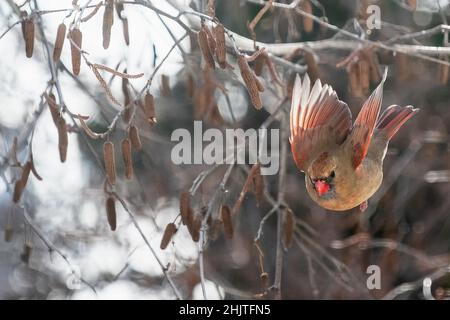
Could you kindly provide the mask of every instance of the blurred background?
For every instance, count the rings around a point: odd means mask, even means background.
[[[153,1],[156,10],[140,4],[126,4],[120,20],[116,13],[108,50],[102,47],[103,5],[93,18],[80,24],[87,60],[133,74],[144,73],[143,77],[128,80],[132,96],[137,96],[152,76],[150,91],[155,99],[156,124],[150,125],[137,105],[132,123],[138,127],[143,148],[133,151],[134,178],[125,180],[119,145],[127,134],[128,124],[120,118],[107,139],[116,144],[117,183],[114,190],[126,204],[133,216],[116,200],[117,228],[112,232],[107,221],[102,139],[93,140],[65,113],[69,131],[67,159],[63,164],[59,160],[57,131],[42,94],[53,86],[46,47],[53,47],[58,25],[64,21],[68,27],[79,12],[70,0],[6,1],[0,2],[0,53],[0,227],[0,299],[175,299],[174,285],[185,299],[212,299],[273,298],[277,270],[281,270],[281,299],[450,299],[450,199],[448,195],[450,178],[448,132],[450,128],[450,85],[448,79],[448,52],[440,55],[436,47],[448,47],[448,34],[437,29],[420,37],[406,35],[448,24],[450,5],[448,0],[380,1],[316,0],[298,1],[296,7],[319,18],[327,24],[314,22],[295,10],[273,7],[265,13],[255,28],[256,39],[264,43],[305,43],[279,52],[269,45],[267,51],[282,85],[273,82],[269,68],[264,68],[261,77],[264,87],[262,111],[253,108],[237,67],[233,45],[229,40],[227,60],[234,69],[206,69],[197,41],[198,22],[192,20],[197,15],[183,15],[179,20],[192,28],[187,37],[174,45],[186,32],[178,22],[157,13],[162,12],[175,16],[186,9],[207,14],[210,1]],[[296,168],[288,147],[284,174],[264,177],[264,200],[258,205],[254,192],[247,193],[240,209],[233,217],[234,234],[230,240],[221,233],[209,239],[199,260],[200,246],[179,219],[181,193],[191,191],[191,208],[200,216],[218,204],[234,207],[245,182],[251,165],[219,166],[197,165],[175,165],[171,159],[173,129],[185,128],[192,132],[194,120],[202,120],[204,128],[259,128],[267,122],[269,128],[283,128],[283,118],[289,113],[289,89],[296,71],[333,86],[340,99],[347,102],[354,116],[377,83],[376,74],[369,81],[354,70],[361,70],[360,61],[374,61],[380,73],[388,66],[383,105],[414,105],[421,112],[405,125],[391,142],[384,164],[384,182],[362,214],[358,208],[342,213],[329,212],[316,205],[306,193],[303,174]],[[89,116],[88,125],[95,133],[105,132],[122,107],[115,105],[83,60],[79,77],[72,73],[70,44],[66,38],[60,62],[55,64],[65,104],[70,113]],[[215,0],[215,16],[229,30],[245,38],[235,37],[237,48],[251,55],[252,36],[247,25],[262,8],[261,1]],[[15,136],[18,140],[17,158],[23,165],[32,153],[35,167],[43,181],[31,175],[19,203],[12,202],[14,187],[22,172],[11,155]],[[36,30],[33,58],[26,58],[18,10],[37,11],[36,20],[44,35]],[[289,211],[295,216],[295,237],[289,248],[280,250],[278,219]],[[126,99],[122,78],[101,72],[111,93],[121,102]],[[367,8],[371,3],[380,7],[381,29],[367,29]],[[381,277],[380,289],[367,289],[367,268],[371,265],[379,266]],[[178,230],[165,250],[159,248],[166,224],[176,222]],[[348,33],[389,46],[402,45],[407,54],[381,48],[349,37]],[[98,1],[79,0],[77,5],[91,12]],[[123,17],[128,21],[129,46],[123,37]],[[225,191],[217,201],[217,191],[229,172]],[[200,176],[204,178],[194,193],[192,187]],[[285,139],[280,142],[282,153],[289,141]],[[276,266],[281,250],[284,264]],[[428,52],[418,50],[422,46],[435,49]],[[276,208],[281,191],[285,198]],[[254,242],[260,227],[264,233]]]

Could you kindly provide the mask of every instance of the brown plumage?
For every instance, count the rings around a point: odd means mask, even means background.
[[[297,76],[294,87],[291,105],[290,125],[291,131],[290,140],[292,153],[297,166],[301,170],[305,172],[305,181],[308,193],[315,202],[326,209],[340,211],[347,210],[364,203],[374,194],[381,184],[383,176],[382,165],[389,141],[404,123],[419,111],[411,106],[402,107],[395,105],[388,107],[379,118],[383,93],[384,78],[362,107],[353,125],[351,113],[346,103],[339,100],[336,93],[332,87],[317,80],[312,88],[308,74],[302,80]]]

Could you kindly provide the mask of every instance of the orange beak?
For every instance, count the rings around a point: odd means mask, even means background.
[[[326,182],[321,180],[317,180],[315,183],[315,188],[319,195],[320,196],[324,195],[325,194],[329,191],[330,187],[330,185]]]

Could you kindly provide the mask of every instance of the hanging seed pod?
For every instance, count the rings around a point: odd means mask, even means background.
[[[263,92],[265,89],[263,85],[256,75],[253,72],[254,79],[257,86],[259,92]]]
[[[133,175],[133,165],[132,161],[131,144],[130,140],[127,138],[123,139],[121,146],[122,148],[122,154],[124,163],[125,171],[125,175],[127,179],[132,179]]]
[[[191,218],[189,222],[190,223],[187,223],[188,230],[194,242],[198,242],[200,237],[200,231],[202,222],[201,217],[197,215],[195,216],[191,214]]]
[[[57,33],[57,34],[54,46],[53,57],[53,61],[57,63],[60,59],[65,39],[66,33],[66,26],[63,22],[58,26]]]
[[[307,64],[307,71],[310,78],[313,83],[319,78],[319,71],[317,63],[313,53],[307,50],[303,50],[306,66]]]
[[[12,226],[8,225],[7,225],[4,230],[4,241],[6,242],[10,242],[12,239],[13,235],[13,231],[14,231]]]
[[[222,228],[222,224],[221,220],[217,219],[214,219],[210,224],[208,230],[208,238],[213,241],[217,239],[219,235]]]
[[[233,226],[232,221],[230,208],[226,205],[223,205],[221,211],[221,217],[223,224],[224,232],[225,236],[229,239],[232,239],[233,237]]]
[[[292,99],[293,88],[295,81],[295,75],[293,74],[291,74],[288,79],[287,84],[287,98]]]
[[[122,92],[124,96],[124,106],[127,107],[128,107],[131,101],[130,96],[130,92],[128,87],[129,81],[127,78],[123,78],[122,76],[122,85],[121,83]],[[124,69],[124,73],[127,73],[127,69]]]
[[[253,70],[256,76],[260,76],[262,75],[263,67],[265,63],[265,56],[261,54],[254,60],[253,66]]]
[[[33,247],[31,243],[27,242],[26,241],[23,247],[23,250],[21,254],[21,258],[22,262],[28,265],[29,263],[32,252]]]
[[[129,132],[129,137],[132,145],[134,149],[139,150],[143,149],[142,148],[142,144],[140,139],[139,132],[137,127],[133,125],[133,126],[130,127]]]
[[[126,107],[122,114],[122,119],[125,124],[129,124],[133,113],[133,105],[129,105],[131,106]]]
[[[58,105],[57,105],[55,96],[51,93],[47,94],[48,93],[44,93],[44,96],[49,107],[49,108],[54,124],[57,125],[57,122],[60,116],[59,109]]]
[[[32,18],[28,18],[23,21],[23,28],[25,45],[26,53],[27,58],[31,58],[33,54],[34,46],[34,39],[35,27],[34,22]]]
[[[60,160],[63,164],[65,162],[67,157],[68,141],[68,132],[66,122],[64,118],[60,116],[59,117],[57,121],[58,141],[58,146],[60,158]]]
[[[216,48],[217,46],[215,38],[212,33],[209,27],[205,26],[205,30],[207,33],[207,37],[209,49],[213,57],[215,57],[214,56],[216,52]]]
[[[161,92],[164,97],[168,97],[171,96],[171,92],[170,85],[169,77],[167,75],[163,74],[161,76]]]
[[[31,171],[32,165],[31,161],[27,161],[27,162],[23,167],[22,173],[20,179],[21,184],[22,184],[24,188],[26,185]]]
[[[72,41],[71,42],[71,46],[72,66],[72,70],[75,75],[79,75],[80,71],[81,63],[81,54],[80,50],[82,47],[82,35],[81,31],[77,28],[71,30],[69,34]]]
[[[283,246],[286,251],[291,245],[295,229],[295,218],[293,212],[289,209],[288,208],[285,212],[284,216],[282,232],[282,236]]]
[[[448,83],[449,75],[449,66],[447,65],[439,64],[439,82],[441,85],[445,85]],[[448,59],[444,60],[447,61]]]
[[[313,29],[313,21],[311,17],[303,16],[302,15],[303,30],[304,28],[305,32],[310,33]],[[312,14],[313,10],[312,11],[312,6],[309,0],[303,0],[302,2],[301,0],[300,6],[301,10],[309,14]]]
[[[380,66],[377,54],[371,50],[366,50],[368,51],[363,51],[364,55],[367,60],[369,64],[370,74],[370,82],[374,84],[376,84],[380,82],[382,78],[381,69],[380,71]]]
[[[18,181],[16,181],[13,192],[13,201],[14,203],[18,203],[20,199],[24,189],[24,187],[19,179]]]
[[[43,179],[38,173],[35,167],[34,162],[33,155],[34,154],[30,153],[31,172],[32,172],[36,179],[39,179],[37,180],[42,181]]]
[[[107,198],[106,205],[107,220],[110,227],[111,231],[115,231],[116,230],[117,220],[116,209],[115,205],[115,201],[114,197],[111,197],[111,196]]]
[[[191,208],[190,207],[190,197],[189,192],[185,191],[181,193],[180,198],[180,211],[182,223],[185,225],[191,220],[192,212]]]
[[[115,4],[116,8],[116,11],[118,15],[122,22],[123,30],[123,34],[126,45],[129,46],[130,42],[129,35],[129,30],[128,19],[122,16],[122,12],[124,11],[124,7],[123,3],[117,3]]]
[[[218,63],[222,69],[225,69],[227,64],[226,63],[226,51],[225,34],[225,30],[223,25],[221,24],[217,24],[213,29],[216,42],[216,56]]]
[[[358,62],[359,67],[359,76],[361,84],[362,91],[365,96],[368,93],[370,84],[370,71],[368,62],[364,59],[363,59]]]
[[[215,69],[215,62],[213,57],[213,53],[211,51],[210,45],[208,41],[208,36],[205,25],[203,25],[198,33],[197,38],[198,36],[198,42],[201,52],[206,64],[212,69]]]
[[[111,30],[114,20],[114,1],[112,0],[106,0],[105,8],[103,18],[103,48],[106,49],[109,47],[111,36]]]
[[[253,73],[250,68],[244,56],[240,55],[238,58],[238,64],[240,71],[241,75],[243,79],[251,100],[255,108],[258,110],[262,108],[262,103],[259,94],[258,87],[255,80]]]
[[[152,123],[156,123],[155,111],[154,98],[152,94],[148,93],[147,92],[144,98],[144,112],[146,116],[148,122],[154,124]]]
[[[269,284],[269,276],[267,272],[264,272],[260,274],[260,278],[261,282],[263,288],[267,288]]]
[[[359,67],[357,63],[353,63],[349,65],[347,69],[349,85],[350,89],[351,92],[354,97],[359,97],[363,96],[362,91],[361,83],[359,78],[360,70],[359,72]]]
[[[160,248],[161,250],[165,250],[170,242],[172,238],[177,231],[176,225],[173,223],[169,223],[166,227],[160,244]]]
[[[261,174],[260,163],[258,163],[254,165],[258,166],[254,173],[253,178],[254,191],[257,204],[258,208],[262,202],[264,190],[264,180]]]
[[[395,56],[396,75],[399,82],[405,82],[409,80],[411,74],[410,71],[410,60],[408,56],[407,55],[403,53],[397,52]]]
[[[186,87],[187,95],[191,98],[195,97],[194,96],[195,90],[195,82],[194,78],[190,72],[187,76],[186,83]]]
[[[129,30],[128,19],[122,19],[123,34],[125,42],[125,43],[128,47],[130,43]]]
[[[115,157],[114,150],[114,144],[110,141],[106,141],[103,146],[104,160],[106,175],[108,181],[111,185],[115,185],[116,181]]]

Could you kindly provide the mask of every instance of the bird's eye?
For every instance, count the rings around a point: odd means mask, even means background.
[[[330,173],[330,177],[333,178],[335,177],[335,171],[334,170]]]

